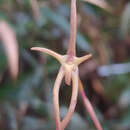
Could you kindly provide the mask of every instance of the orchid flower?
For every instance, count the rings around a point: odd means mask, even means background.
[[[60,62],[61,66],[58,73],[56,80],[54,84],[53,91],[53,100],[54,116],[56,124],[56,130],[64,130],[69,122],[74,112],[76,105],[77,101],[78,91],[79,91],[83,100],[85,106],[96,126],[98,130],[102,130],[102,128],[97,118],[91,105],[89,101],[85,95],[85,93],[83,89],[82,84],[79,77],[78,66],[78,65],[92,57],[91,53],[82,57],[76,57],[76,35],[76,23],[77,19],[76,12],[76,0],[71,0],[71,9],[70,30],[70,34],[69,47],[66,55],[61,55],[51,50],[45,48],[37,47],[32,47],[31,50],[33,50],[43,52],[48,54],[52,56],[58,60]],[[68,111],[66,115],[63,119],[62,121],[60,118],[59,99],[59,91],[61,83],[64,77],[65,77],[65,83],[70,86],[72,80],[72,94],[69,109],[68,107]]]

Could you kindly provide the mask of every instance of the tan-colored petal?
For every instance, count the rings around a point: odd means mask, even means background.
[[[15,79],[17,77],[18,73],[18,65],[19,67],[18,63],[18,59],[19,55],[18,50],[18,46],[16,38],[16,35],[11,27],[4,21],[0,21],[0,39],[2,42],[5,49],[8,60],[10,71],[12,78]]]
[[[71,84],[71,78],[72,74],[71,71],[66,71],[65,69],[65,82],[69,87]]]
[[[98,119],[91,104],[89,100],[85,94],[81,80],[79,78],[79,91],[81,96],[86,109],[87,110],[95,125],[97,129],[98,130],[102,130],[102,128]]]
[[[31,50],[38,51],[49,54],[50,55],[57,59],[61,64],[62,62],[62,56],[59,54],[49,49],[38,47],[32,47]]]
[[[73,65],[70,65],[66,64],[65,66],[64,64],[65,74],[65,82],[69,87],[71,84],[72,75],[72,71],[73,67],[72,69]]]
[[[85,61],[86,61],[92,57],[92,54],[87,54],[89,55],[86,55],[82,57],[77,58],[76,61],[77,66],[78,65]]]
[[[79,76],[78,72],[78,68],[75,68],[77,69],[73,72],[72,73],[72,95],[70,105],[67,113],[63,120],[62,119],[61,125],[62,129],[66,129],[65,128],[69,122],[74,112],[76,106],[78,93],[78,76]]]
[[[54,116],[56,124],[56,130],[61,130],[60,114],[59,105],[59,91],[62,80],[64,76],[64,71],[62,67],[61,67],[57,76],[56,80],[54,84],[53,91],[53,102]]]

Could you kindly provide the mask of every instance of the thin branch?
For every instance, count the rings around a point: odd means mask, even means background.
[[[93,108],[90,102],[86,96],[85,94],[81,80],[79,78],[79,91],[81,96],[86,109],[87,110],[95,125],[97,129],[98,130],[102,130],[102,128],[100,124],[99,120],[98,120]]]
[[[76,28],[77,24],[77,18],[76,13],[77,15],[76,8],[76,0],[71,0],[71,10],[70,25],[70,36],[69,47],[67,53],[70,57],[68,58],[75,56],[76,54],[76,30],[77,26]]]
[[[56,130],[62,130],[61,127],[60,117],[59,102],[59,91],[62,79],[63,79],[64,75],[64,71],[62,67],[61,67],[58,74],[54,85],[53,92],[53,102],[54,116],[56,124]]]
[[[78,93],[78,68],[76,68],[75,72],[72,72],[72,79],[73,83],[72,88],[72,94],[71,101],[68,111],[66,115],[62,121],[61,124],[63,130],[65,127],[66,127],[70,120],[74,112],[76,106]]]

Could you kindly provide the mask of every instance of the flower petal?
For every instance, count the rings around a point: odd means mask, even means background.
[[[59,105],[59,91],[62,80],[64,76],[64,71],[62,67],[61,67],[57,76],[56,80],[54,84],[53,93],[53,104],[54,114],[56,125],[56,130],[61,130],[60,114]]]
[[[75,68],[77,69],[73,72],[72,73],[72,79],[73,83],[72,88],[73,86],[72,90],[72,94],[71,101],[68,111],[66,115],[62,121],[61,124],[63,130],[65,127],[66,127],[70,120],[74,112],[76,106],[78,93],[78,76],[79,76],[78,72],[78,68]]]
[[[87,110],[95,125],[97,129],[98,130],[102,130],[102,128],[100,124],[99,120],[98,120],[93,108],[88,98],[86,97],[83,87],[81,80],[79,78],[79,91],[81,96],[86,109]]]
[[[57,59],[61,64],[62,62],[62,56],[59,54],[49,49],[38,47],[32,47],[31,50],[33,50],[43,52],[48,54],[52,56]]]
[[[93,56],[91,55],[93,54],[90,54],[83,56],[76,59],[76,64],[78,65],[85,61],[86,61]]]

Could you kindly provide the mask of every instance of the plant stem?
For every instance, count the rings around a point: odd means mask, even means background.
[[[77,15],[76,8],[76,0],[71,0],[71,9],[70,24],[70,36],[69,47],[67,53],[70,59],[72,59],[72,57],[76,55],[76,30],[77,26],[76,28],[77,24],[77,18],[76,13]]]

